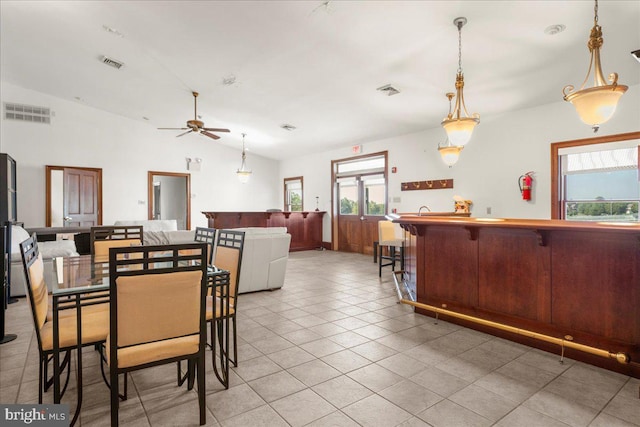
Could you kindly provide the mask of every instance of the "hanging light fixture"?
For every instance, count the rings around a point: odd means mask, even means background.
[[[236,173],[239,181],[244,184],[248,182],[251,177],[252,171],[246,168],[246,158],[245,145],[244,141],[246,134],[242,132],[242,161],[240,169],[238,169]]]
[[[453,22],[458,29],[459,37],[459,54],[458,67],[455,86],[456,90],[456,98],[454,110],[449,109],[449,114],[441,123],[447,133],[450,143],[455,146],[463,146],[469,142],[475,127],[480,121],[480,116],[475,112],[470,118],[465,105],[463,94],[464,80],[461,63],[461,29],[467,23],[467,19],[463,17],[458,17]],[[450,100],[453,94],[447,94]],[[461,113],[464,112],[464,117]]]
[[[445,144],[438,144],[438,150],[445,164],[446,164],[451,168],[458,161],[460,153],[464,147],[462,146],[454,146],[447,137]],[[447,93],[446,95],[449,100],[449,110],[451,113],[451,102],[454,95],[453,93]]]
[[[438,150],[441,156],[444,163],[451,167],[458,161],[460,153],[464,147],[462,146],[453,146],[447,137],[446,143],[442,145],[438,144]]]
[[[602,29],[598,22],[598,1],[595,0],[594,15],[594,25],[591,31],[587,46],[590,52],[590,64],[584,82],[578,91],[573,92],[574,86],[569,84],[563,88],[564,100],[572,103],[581,119],[584,123],[592,126],[594,133],[598,131],[600,125],[608,121],[615,112],[618,101],[629,87],[617,84],[618,76],[616,72],[609,74],[608,79],[611,84],[607,85],[602,72],[600,57],[600,48],[603,44]],[[594,70],[594,87],[584,89],[593,68]]]

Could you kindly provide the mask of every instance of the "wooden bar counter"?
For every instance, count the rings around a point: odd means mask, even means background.
[[[546,335],[628,356],[628,363],[565,347],[565,356],[640,378],[640,223],[599,223],[553,220],[521,220],[517,219],[420,217],[407,214],[396,219],[407,233],[407,251],[404,281],[415,287],[417,302],[513,327]],[[560,354],[561,346],[473,321],[441,315],[446,320]],[[431,311],[416,306],[416,312],[433,315]]]
[[[290,252],[295,251],[310,250],[317,249],[323,246],[322,237],[323,216],[326,212],[322,211],[300,212],[268,212],[201,212],[208,218],[208,226],[212,228],[222,229],[252,227],[286,227],[291,236]]]

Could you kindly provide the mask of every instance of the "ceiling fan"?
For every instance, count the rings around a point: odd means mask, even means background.
[[[187,127],[179,128],[157,128],[160,130],[185,130],[187,131],[175,136],[180,137],[189,133],[194,132],[204,135],[216,140],[221,138],[219,136],[210,132],[230,132],[230,129],[216,128],[208,128],[204,127],[204,122],[198,120],[197,109],[197,101],[198,93],[194,91],[192,93],[194,97],[194,119],[186,122]]]

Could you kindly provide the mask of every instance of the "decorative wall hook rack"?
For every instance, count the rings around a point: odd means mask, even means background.
[[[401,191],[424,190],[444,189],[449,188],[453,188],[453,179],[436,179],[436,180],[405,182],[401,183]]]

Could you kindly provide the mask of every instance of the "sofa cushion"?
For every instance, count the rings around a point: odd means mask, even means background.
[[[19,226],[13,225],[11,232],[11,260],[21,260],[20,243],[24,241],[30,237],[28,232],[23,228]]]
[[[235,228],[232,230],[239,231],[245,231],[245,236],[256,235],[272,235],[287,234],[287,227],[247,227],[245,228]]]
[[[125,220],[115,221],[114,225],[119,226],[136,225],[140,225],[143,227],[143,231],[173,231],[178,230],[177,224],[177,220],[173,219],[168,220]]]
[[[191,230],[175,230],[173,231],[144,231],[143,234],[144,245],[159,245],[174,244],[195,242],[195,231]]]
[[[39,250],[42,255],[43,259],[49,259],[57,257],[79,256],[78,251],[77,253],[75,242],[72,240],[61,240],[57,241],[51,241],[39,242],[38,245]]]

